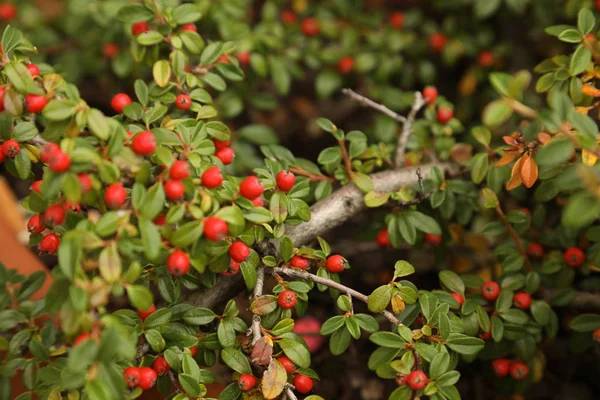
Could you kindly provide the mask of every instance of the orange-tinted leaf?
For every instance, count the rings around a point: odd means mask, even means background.
[[[538,168],[536,163],[532,157],[528,153],[522,157],[523,161],[521,167],[520,173],[523,184],[528,188],[531,188],[535,183],[538,177]]]
[[[597,156],[593,153],[588,150],[584,149],[583,148],[582,155],[582,160],[585,165],[591,166],[595,165],[595,164],[597,160]]]
[[[551,139],[551,135],[548,135],[550,134],[544,132],[540,132],[539,134],[538,132],[538,141],[543,144],[547,142],[547,141]]]
[[[507,182],[506,187],[507,190],[512,190],[516,188],[521,185],[522,181],[521,175],[520,171],[523,163],[523,157],[520,157],[514,165],[512,169],[511,176],[510,180]]]
[[[586,85],[582,87],[582,92],[586,95],[596,97],[600,97],[600,90],[590,85]]]
[[[275,360],[270,365],[264,374],[261,383],[261,392],[265,399],[269,400],[277,398],[283,391],[287,382],[287,374],[285,369],[282,364]]]
[[[498,167],[509,164],[509,163],[513,161],[514,159],[518,154],[517,152],[505,151],[505,153],[501,158],[501,159],[496,162],[495,166]]]
[[[514,136],[503,136],[502,138],[504,142],[510,146],[515,147],[517,147],[519,144]]]

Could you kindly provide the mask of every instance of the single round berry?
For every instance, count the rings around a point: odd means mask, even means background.
[[[295,364],[287,357],[283,356],[278,358],[277,359],[277,360],[284,368],[288,374],[291,374],[295,372],[296,368]]]
[[[121,208],[125,204],[127,197],[127,192],[125,188],[119,183],[115,183],[108,186],[105,191],[104,199],[107,207],[114,210]]]
[[[492,336],[491,330],[486,332],[482,332],[479,336],[481,339],[486,340],[490,340]]]
[[[81,211],[81,207],[79,204],[68,201],[66,203],[65,201],[64,209],[69,212],[76,213],[80,213]]]
[[[241,51],[236,54],[236,58],[237,58],[240,64],[240,65],[245,66],[249,65],[251,56],[250,52],[246,51]]]
[[[71,164],[71,160],[70,156],[62,151],[57,151],[50,155],[48,162],[48,166],[52,171],[60,173],[64,172],[68,170]]]
[[[251,252],[249,247],[245,243],[241,241],[233,242],[229,248],[229,254],[232,259],[237,262],[240,263],[246,260],[249,256]]]
[[[184,31],[197,32],[197,28],[195,24],[191,23],[190,23],[183,25],[180,29],[180,31]]]
[[[500,287],[498,283],[493,281],[489,281],[484,283],[481,288],[481,293],[484,299],[488,301],[495,301],[498,297],[500,293]]]
[[[105,43],[104,45],[103,43],[102,51],[105,58],[111,60],[115,58],[119,53],[120,49],[118,45],[114,43]]]
[[[451,296],[457,301],[458,305],[458,309],[461,309],[465,301],[464,296],[459,293],[453,292],[455,293],[451,293]]]
[[[152,365],[152,369],[158,374],[156,375],[163,375],[169,371],[170,367],[168,363],[164,357],[158,356],[154,361]]]
[[[191,172],[188,162],[180,160],[174,162],[171,166],[169,170],[169,176],[174,180],[185,180],[190,176]]]
[[[164,183],[164,187],[166,198],[171,201],[175,201],[179,200],[184,197],[185,193],[185,188],[184,184],[180,181],[176,180],[170,180]]]
[[[292,25],[296,23],[297,19],[296,15],[293,11],[286,10],[281,13],[281,18],[285,25]]]
[[[391,247],[391,242],[389,237],[389,233],[387,229],[382,229],[382,230],[378,232],[376,240],[379,247]]]
[[[0,111],[4,111],[5,110],[4,103],[4,99],[5,89],[4,87],[0,87]],[[1,44],[0,46],[1,48]]]
[[[156,372],[152,368],[146,367],[140,367],[140,377],[138,387],[144,390],[148,390],[152,388],[156,383],[158,378]]]
[[[490,67],[494,64],[495,60],[493,53],[490,51],[482,51],[478,56],[477,61],[478,59],[478,64],[483,67]]]
[[[44,223],[50,226],[56,225],[60,225],[64,221],[66,214],[64,207],[60,205],[55,204],[48,207],[44,213]]]
[[[313,386],[313,381],[310,377],[303,375],[299,374],[295,374],[293,381],[293,384],[296,390],[297,391],[302,394],[306,394],[310,392],[312,390]]]
[[[138,315],[140,318],[140,319],[144,320],[154,313],[156,310],[156,308],[154,304],[152,304],[150,308],[146,310],[138,310]]]
[[[192,356],[193,358],[196,354],[197,350],[197,346],[192,346],[194,347],[190,347],[189,349]]]
[[[92,181],[88,174],[84,174],[83,173],[78,175],[78,178],[80,185],[82,193],[84,194],[88,193],[92,186]]]
[[[263,201],[262,197],[258,197],[252,200],[252,204],[257,207],[263,207],[264,205],[264,199]]]
[[[230,262],[229,266],[227,270],[220,273],[220,275],[228,277],[236,275],[239,271],[240,269],[240,265],[239,263],[232,260],[230,260]]]
[[[333,255],[329,257],[328,257],[326,262],[326,266],[327,270],[333,273],[339,273],[343,271],[345,269],[346,261],[341,255]]]
[[[164,215],[158,215],[153,221],[154,224],[158,226],[163,226],[167,224],[166,216]]]
[[[581,266],[585,261],[585,253],[580,248],[574,247],[570,247],[564,252],[563,257],[567,265],[573,268],[577,268]]]
[[[216,151],[215,156],[221,160],[221,161],[224,165],[228,165],[232,163],[235,156],[235,152],[230,148],[223,148],[225,149],[218,150]]]
[[[137,22],[132,24],[131,31],[134,36],[136,36],[148,31],[149,27],[147,22]]]
[[[149,131],[142,131],[135,135],[133,138],[131,147],[134,152],[139,155],[147,155],[151,154],[155,151],[157,146],[156,139],[153,133]]]
[[[40,70],[38,66],[32,63],[27,65],[26,66],[27,70],[29,71],[32,77],[36,77],[40,75]]]
[[[44,95],[28,94],[25,97],[27,106],[26,108],[28,112],[33,113],[40,113],[44,109],[48,102],[48,99]]]
[[[535,258],[542,258],[544,254],[544,250],[541,244],[537,243],[531,243],[527,248],[526,252],[530,257]]]
[[[230,146],[230,142],[229,140],[225,141],[221,141],[214,139],[213,138],[213,142],[217,150],[221,150],[226,148]]]
[[[311,353],[315,353],[323,347],[325,340],[323,336],[320,333],[322,325],[317,318],[310,316],[306,316],[296,320],[293,329],[293,333],[300,335],[305,342]]]
[[[127,387],[132,388],[137,387],[140,381],[140,369],[137,367],[129,367],[124,370],[124,376]]]
[[[210,189],[219,187],[223,181],[223,177],[220,170],[219,166],[212,166],[205,171],[202,175],[201,179],[202,181],[202,185]]]
[[[300,256],[293,256],[291,260],[290,261],[290,266],[296,268],[304,270],[308,270],[310,266],[310,260],[304,257]]]
[[[453,117],[453,110],[447,107],[440,107],[437,111],[437,119],[439,123],[445,124],[449,122]]]
[[[176,250],[169,255],[167,259],[167,269],[171,275],[178,277],[185,275],[188,271],[190,267],[190,263],[188,255],[184,252],[180,250]]]
[[[190,96],[186,94],[180,94],[176,97],[175,102],[175,106],[180,109],[183,110],[187,110],[190,108],[192,104],[192,100]]]
[[[220,63],[224,63],[228,64],[231,63],[227,55],[221,55],[218,59],[217,61]]]
[[[296,305],[297,301],[297,297],[296,293],[290,290],[285,290],[279,294],[278,297],[278,303],[281,308],[286,309],[290,309],[294,307]]]
[[[33,182],[31,186],[31,190],[37,193],[41,193],[41,188],[43,181],[41,180],[37,180]]]
[[[529,367],[524,363],[520,361],[516,361],[510,364],[510,375],[513,379],[518,380],[523,380],[527,378],[529,374]]]
[[[60,244],[60,239],[55,233],[51,233],[44,236],[41,240],[38,246],[39,251],[44,253],[53,254],[57,251]]]
[[[338,65],[338,70],[339,70],[341,74],[348,74],[353,71],[354,65],[354,60],[351,56],[346,56],[339,60]]]
[[[41,219],[39,214],[36,214],[30,218],[27,224],[28,232],[37,234],[42,233],[45,229],[44,225],[42,224]]]
[[[529,294],[525,292],[519,292],[514,295],[513,299],[515,306],[522,310],[526,310],[530,307],[532,299],[531,298],[530,294]]]
[[[309,17],[304,19],[301,23],[301,29],[304,35],[310,37],[317,36],[320,32],[320,26],[318,20],[315,18]]]
[[[423,90],[422,94],[424,99],[429,104],[433,104],[436,100],[438,96],[438,91],[436,87],[432,86],[426,86]]]
[[[276,181],[278,189],[285,192],[289,191],[295,186],[296,178],[294,174],[288,171],[283,170],[278,173],[276,177]]]
[[[401,29],[403,25],[405,20],[405,16],[403,13],[399,12],[395,12],[390,15],[389,19],[389,23],[392,28],[397,30]]]
[[[597,329],[593,331],[592,337],[595,342],[600,343],[600,328]]]
[[[204,236],[210,241],[219,241],[225,238],[226,234],[227,236],[228,228],[227,223],[223,220],[217,217],[207,217],[204,222]]]
[[[429,37],[428,41],[431,48],[434,52],[438,53],[442,51],[445,46],[447,42],[447,38],[444,34],[440,33],[434,33]]]
[[[9,21],[13,19],[17,16],[17,9],[15,5],[11,3],[2,3],[4,4],[0,4],[0,20],[3,21]]]
[[[127,94],[123,93],[117,93],[111,100],[111,106],[115,112],[121,114],[126,106],[132,103],[132,100]]]
[[[238,381],[238,385],[241,391],[248,391],[252,389],[256,386],[257,382],[257,378],[250,374],[244,374],[239,377]]]
[[[426,374],[421,370],[415,370],[410,373],[407,377],[407,383],[409,387],[413,390],[420,390],[424,388],[428,382],[428,378]]]
[[[427,232],[424,236],[424,238],[426,242],[435,246],[437,246],[441,243],[442,239],[443,238],[439,235],[435,235],[428,233]]]
[[[510,368],[510,361],[507,359],[496,359],[491,364],[495,374],[498,377],[504,377],[508,375]]]
[[[87,340],[91,339],[91,334],[89,333],[82,333],[75,338],[72,345],[75,347]]]
[[[254,176],[250,176],[245,178],[240,185],[240,194],[244,197],[248,199],[252,200],[262,195],[264,191],[264,187],[262,183],[258,177]]]
[[[50,142],[43,145],[40,151],[40,160],[45,163],[48,163],[52,154],[56,152],[61,151],[60,147],[56,144]]]
[[[9,158],[13,158],[20,153],[21,149],[20,144],[16,141],[12,139],[10,139],[5,141],[2,145],[2,152],[5,156]]]

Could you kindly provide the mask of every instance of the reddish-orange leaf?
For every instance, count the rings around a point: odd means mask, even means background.
[[[522,157],[523,161],[521,167],[520,173],[523,184],[528,188],[531,188],[535,183],[538,177],[538,168],[536,163],[534,159],[528,153]]]
[[[512,190],[516,188],[521,185],[522,181],[521,174],[521,169],[523,161],[523,157],[520,157],[514,165],[512,169],[511,176],[510,180],[507,182],[506,187],[507,190]]]
[[[551,135],[548,135],[550,134],[544,132],[540,132],[539,134],[538,132],[538,141],[543,144],[547,142],[547,141],[551,139]]]
[[[273,351],[273,343],[271,338],[263,336],[255,344],[250,357],[251,362],[256,365],[268,365],[270,364]]]
[[[583,85],[582,92],[586,95],[596,97],[600,97],[600,90],[594,87],[595,86],[586,85],[584,87]]]
[[[501,159],[496,162],[495,166],[498,167],[509,164],[509,163],[513,161],[514,159],[518,154],[517,152],[511,151],[505,151],[505,153],[501,158]]]
[[[515,137],[511,136],[503,136],[502,138],[504,142],[510,146],[514,147],[518,146],[518,143]]]

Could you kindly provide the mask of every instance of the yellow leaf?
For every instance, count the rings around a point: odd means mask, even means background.
[[[597,160],[597,156],[591,152],[585,149],[582,152],[582,159],[584,164],[588,166],[594,166]]]
[[[264,374],[261,383],[261,391],[265,399],[269,400],[277,398],[283,391],[287,382],[287,372],[281,363],[275,360],[273,360]]]

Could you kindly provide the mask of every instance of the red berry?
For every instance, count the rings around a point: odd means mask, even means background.
[[[544,250],[541,244],[537,243],[531,243],[527,248],[526,253],[530,256],[534,258],[541,258],[544,254]]]
[[[186,31],[197,32],[197,28],[195,24],[191,23],[187,23],[189,24],[186,24],[180,28],[180,31]]]
[[[485,340],[489,340],[492,336],[491,330],[486,332],[482,332],[479,336],[481,339]]]
[[[329,257],[328,257],[326,262],[326,266],[327,270],[333,273],[339,273],[343,271],[345,269],[346,261],[341,255],[333,255]]]
[[[4,99],[5,89],[4,87],[0,87],[0,111],[4,111]],[[1,44],[0,46],[1,48]],[[1,50],[0,52],[1,54]]]
[[[600,343],[600,328],[599,328],[595,330],[592,335],[594,341],[597,341],[595,342]]]
[[[426,374],[421,370],[415,370],[410,373],[407,378],[407,383],[409,387],[413,390],[420,390],[424,388],[428,382],[428,378]]]
[[[48,207],[44,213],[44,221],[47,225],[51,226],[56,225],[60,225],[64,220],[66,215],[64,207],[60,205],[55,204]]]
[[[573,268],[580,267],[585,261],[585,253],[580,248],[574,247],[570,247],[564,252],[563,257],[567,265]]]
[[[154,304],[152,304],[150,308],[146,310],[138,310],[138,315],[140,318],[140,319],[144,320],[147,318],[156,311],[156,308]]]
[[[257,207],[261,207],[264,206],[264,202],[261,196],[256,198],[252,200],[253,205]]]
[[[229,248],[229,254],[232,259],[237,262],[240,263],[246,260],[249,256],[251,252],[249,247],[245,243],[241,241],[233,242]]]
[[[181,181],[175,180],[170,180],[165,182],[164,186],[165,194],[168,200],[175,201],[179,200],[184,197],[185,191],[185,187]]]
[[[438,91],[436,87],[432,86],[426,86],[423,90],[422,94],[424,98],[428,104],[433,104],[436,100],[438,96]]]
[[[192,356],[195,356],[197,351],[197,346],[194,346],[188,349],[190,350]]]
[[[220,273],[220,275],[229,277],[235,275],[239,272],[240,268],[240,264],[239,263],[232,260],[230,260],[230,262],[229,266],[227,270]]]
[[[437,111],[437,119],[439,123],[445,124],[450,121],[453,117],[453,110],[447,107],[440,107]]]
[[[221,55],[218,59],[217,61],[220,63],[231,63],[227,55]]]
[[[498,297],[500,293],[500,287],[498,283],[493,281],[491,281],[483,284],[481,288],[481,293],[484,298],[485,299],[489,301],[495,301]]]
[[[33,182],[31,186],[31,190],[37,193],[41,193],[41,186],[43,182],[42,180],[37,180]]]
[[[167,221],[166,220],[166,216],[164,215],[158,215],[153,221],[154,224],[158,226],[162,226],[166,225]]]
[[[149,131],[142,131],[135,135],[133,138],[131,146],[134,152],[139,155],[148,155],[152,153],[156,150],[157,145],[155,135]]]
[[[26,108],[28,112],[33,113],[40,113],[44,109],[48,102],[47,98],[44,95],[28,94],[25,97],[25,99],[27,104]]]
[[[216,151],[215,156],[220,159],[223,164],[227,165],[231,164],[235,156],[233,149],[229,148],[226,148]]]
[[[227,223],[223,220],[217,217],[207,217],[204,222],[204,236],[210,241],[219,241],[225,238],[226,234],[227,236],[228,228]]]
[[[288,357],[283,356],[278,358],[277,357],[277,361],[282,364],[282,365],[288,374],[290,374],[294,373],[296,368],[295,365]]]
[[[430,34],[429,40],[428,38],[430,46],[434,52],[438,53],[442,51],[445,46],[447,42],[447,40],[446,36],[440,33],[435,33],[431,35]]]
[[[513,299],[515,306],[522,310],[527,310],[530,306],[532,301],[531,297],[528,293],[524,292],[519,292],[514,295]]]
[[[39,214],[36,214],[30,218],[27,224],[28,231],[31,233],[35,233],[37,234],[42,233],[45,229],[44,225],[42,224],[41,219]]]
[[[138,386],[140,379],[140,369],[137,367],[129,367],[124,370],[124,376],[127,387],[132,388]]]
[[[213,138],[213,142],[217,150],[221,150],[226,148],[230,145],[230,141],[229,140],[225,141],[221,141],[214,139]]]
[[[189,177],[191,172],[189,164],[185,161],[179,160],[174,162],[171,166],[169,170],[169,174],[172,180],[184,180]]]
[[[20,153],[21,148],[19,143],[12,139],[10,139],[5,141],[2,145],[2,152],[6,157],[13,158]]]
[[[185,275],[188,271],[190,267],[190,262],[187,254],[180,250],[175,250],[168,256],[167,261],[167,268],[170,274],[177,277]]]
[[[297,391],[302,394],[306,394],[310,392],[312,390],[313,386],[313,380],[309,377],[300,374],[296,374],[293,380],[293,384]]]
[[[156,375],[163,375],[169,371],[170,367],[168,363],[164,357],[158,356],[154,361],[152,365],[152,369],[158,374]]]
[[[3,3],[5,4],[0,4],[0,20],[3,21],[9,21],[15,18],[17,14],[17,8],[11,3]]]
[[[113,209],[119,209],[124,205],[127,198],[127,192],[125,188],[119,183],[115,183],[110,185],[109,185],[105,191],[104,199],[106,204],[108,208]]]
[[[401,29],[403,25],[405,20],[405,16],[403,13],[399,12],[395,12],[390,15],[389,19],[389,23],[392,27],[394,29]]]
[[[463,295],[455,292],[450,295],[457,301],[458,305],[458,309],[462,308],[462,304],[463,305],[465,300]]]
[[[248,199],[252,200],[262,195],[264,191],[264,187],[262,183],[258,177],[254,176],[250,176],[245,178],[240,185],[240,194],[244,197]]]
[[[79,182],[81,187],[82,193],[85,194],[91,189],[92,185],[92,181],[88,174],[79,174],[78,177]]]
[[[518,380],[522,380],[527,378],[529,374],[529,367],[524,363],[520,361],[514,361],[510,366],[510,374],[513,379]]]
[[[139,22],[132,24],[131,31],[134,36],[136,36],[148,31],[149,29],[147,22]]]
[[[296,23],[297,19],[296,14],[291,11],[287,10],[286,10],[281,13],[281,18],[284,23],[288,25],[291,25]]]
[[[138,370],[140,370],[140,377],[138,387],[144,390],[148,390],[152,388],[156,384],[157,380],[157,374],[152,368],[146,367],[142,367]]]
[[[310,316],[306,316],[296,320],[293,330],[293,332],[301,336],[306,343],[311,353],[315,353],[323,346],[324,342],[324,337],[320,334],[321,324],[317,318]]]
[[[376,240],[379,247],[391,247],[391,243],[389,237],[389,233],[387,229],[382,229],[382,230],[378,232]]]
[[[44,252],[49,254],[53,254],[57,251],[60,244],[60,239],[55,233],[51,233],[44,236],[40,242],[38,248],[40,252]]]
[[[202,175],[201,179],[202,181],[202,185],[210,189],[218,187],[222,184],[223,180],[223,176],[221,174],[220,168],[217,166],[212,166],[205,171]]]
[[[119,53],[120,49],[118,45],[114,43],[105,43],[102,48],[104,57],[110,60],[114,59]]]
[[[190,96],[186,94],[180,94],[176,97],[175,102],[175,106],[180,109],[183,110],[187,110],[190,108],[192,104],[192,100]]]
[[[48,165],[51,170],[55,172],[64,172],[70,168],[71,162],[70,156],[62,151],[57,151],[51,154],[49,158]]]
[[[255,387],[257,383],[257,378],[250,374],[244,374],[239,377],[238,382],[239,387],[241,391],[248,391]]]
[[[308,17],[303,20],[301,24],[301,29],[305,36],[309,36],[310,37],[318,35],[320,32],[320,26],[318,21],[316,18]]]
[[[128,105],[132,103],[132,100],[127,94],[123,93],[117,93],[111,100],[111,106],[115,112],[119,113],[119,114],[123,113],[123,109]]]
[[[246,66],[249,64],[251,55],[250,52],[246,51],[241,51],[236,54],[236,56],[241,66]]]
[[[493,65],[495,60],[494,61],[494,56],[492,52],[490,51],[482,51],[478,56],[478,62],[480,66],[485,67],[489,67]]]
[[[510,368],[510,361],[507,359],[496,359],[491,364],[495,374],[498,377],[504,377],[508,375]]]
[[[527,208],[523,207],[524,208],[519,208],[518,210],[523,213],[528,215],[529,216],[531,215],[531,211]]]
[[[38,66],[32,63],[27,65],[26,66],[27,70],[29,71],[32,76],[32,77],[36,77],[40,75],[40,70]]]
[[[278,297],[278,303],[281,308],[286,309],[290,309],[294,307],[296,305],[297,301],[297,296],[293,291],[289,290],[285,290],[279,294]]]
[[[78,204],[71,202],[67,201],[64,206],[64,209],[67,211],[74,213],[80,213],[81,211],[81,206]]]
[[[443,238],[439,235],[435,235],[427,233],[424,236],[424,238],[426,242],[435,246],[437,246],[441,243],[442,239]]]
[[[304,257],[300,256],[293,256],[291,260],[290,261],[290,266],[296,268],[298,268],[304,270],[308,270],[310,266],[310,260]]]
[[[282,170],[277,174],[276,179],[277,186],[280,190],[285,192],[289,191],[295,186],[296,178],[294,174],[288,171]]]
[[[40,160],[45,163],[48,163],[50,159],[50,156],[56,152],[61,151],[60,147],[56,144],[50,142],[43,145],[40,151]]]
[[[87,340],[91,339],[91,334],[89,333],[83,333],[79,335],[78,335],[73,342],[73,347],[75,347]]]
[[[339,60],[338,64],[338,68],[341,74],[348,74],[353,70],[354,66],[354,60],[351,56],[346,56]]]

